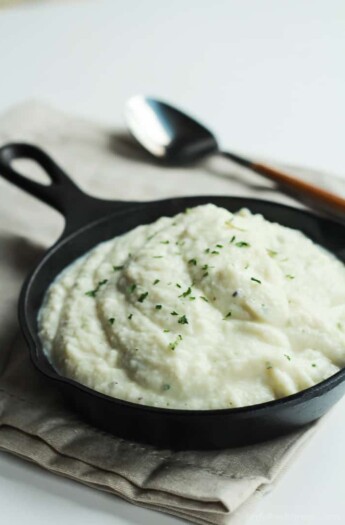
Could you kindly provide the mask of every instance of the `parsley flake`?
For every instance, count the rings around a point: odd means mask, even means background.
[[[105,285],[108,281],[108,279],[104,279],[104,280],[98,282],[98,283],[97,287],[93,290],[89,291],[84,294],[87,296],[89,296],[94,298],[99,290],[101,286]]]
[[[287,355],[289,354],[284,354],[285,357],[290,361],[291,361],[291,356]]]
[[[225,320],[229,318],[230,316],[231,318],[232,312],[230,311],[224,316],[223,320]]]
[[[128,287],[128,291],[129,293],[133,293],[137,287],[137,285],[135,284],[133,284]]]
[[[290,274],[286,274],[286,276],[285,277],[291,280],[292,280],[296,277],[295,276]]]
[[[210,302],[209,301],[205,296],[200,296],[200,300],[201,299],[206,302]]]
[[[164,390],[162,391],[166,391],[170,390],[171,386],[168,384],[163,384],[162,389]]]
[[[92,290],[85,293],[85,295],[91,297],[95,297],[96,295],[97,289],[93,290]]]
[[[162,305],[158,304],[155,306],[156,311],[157,310],[158,310],[162,309]]]
[[[235,241],[236,237],[234,234],[229,242],[229,244],[231,244]]]
[[[179,315],[176,311],[172,311],[171,314],[172,316],[176,316]]]
[[[113,271],[119,271],[123,269],[124,267],[124,265],[114,266],[113,264]]]
[[[187,287],[189,288],[178,297],[182,297],[184,298],[191,294],[191,287]]]
[[[148,292],[145,292],[141,294],[138,299],[138,302],[143,303],[143,301],[147,298],[148,294]]]
[[[197,265],[197,261],[194,257],[192,260],[191,258],[188,262],[188,264],[196,266]]]
[[[109,318],[108,321],[111,325],[113,325],[115,321],[115,318],[113,317],[111,318]]]
[[[153,285],[155,285],[159,283],[160,281],[161,280],[157,279],[153,282]]]
[[[133,313],[132,313],[128,315],[128,320],[131,320],[133,316]]]
[[[175,350],[177,346],[180,342],[182,339],[182,335],[179,334],[175,340],[176,341],[170,342],[168,346],[170,348],[168,349]]]
[[[183,315],[178,319],[178,323],[181,324],[189,324],[188,321],[187,317],[184,315]]]
[[[236,243],[235,242],[235,246],[242,248],[243,247],[249,247],[250,245],[250,244],[244,241],[240,241]]]
[[[252,277],[251,276],[251,280],[259,284],[262,284],[260,280],[256,278]]]

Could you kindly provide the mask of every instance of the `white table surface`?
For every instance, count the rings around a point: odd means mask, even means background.
[[[244,151],[331,171],[345,177],[345,0],[291,0],[284,2],[273,0],[173,0],[94,0],[90,1],[30,2],[0,11],[0,111],[29,98],[43,99],[64,110],[81,114],[117,126],[121,124],[123,104],[127,97],[136,93],[154,94],[179,104],[204,120],[216,131],[223,145],[239,152]],[[34,525],[47,522],[51,525],[84,525],[96,523],[116,525],[178,525],[181,521],[161,514],[141,509],[115,498],[42,471],[34,466],[2,453],[0,457],[0,495],[1,523]],[[248,525],[344,524],[345,512],[344,488],[345,480],[345,400],[334,409],[327,423],[312,440],[271,493],[260,502]]]

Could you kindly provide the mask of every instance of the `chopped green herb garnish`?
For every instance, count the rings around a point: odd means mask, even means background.
[[[196,266],[197,264],[197,260],[193,258],[194,259],[190,259],[188,262],[188,264]]]
[[[201,299],[206,302],[209,302],[207,298],[204,296],[200,296],[200,300]]]
[[[266,367],[267,371],[268,370],[273,368],[271,364],[267,364]]]
[[[235,247],[236,246],[241,248],[242,247],[249,247],[250,245],[249,243],[242,241],[238,241],[240,242],[235,243]]]
[[[184,298],[191,294],[191,287],[187,287],[189,288],[178,297],[184,297]]]
[[[278,252],[270,249],[267,249],[267,252],[269,256],[273,258],[274,256],[275,258],[278,254]]]
[[[229,242],[231,244],[235,241],[236,237],[234,234]]]
[[[210,248],[206,248],[208,249],[205,249],[205,253],[210,253],[211,249],[210,251]]]
[[[174,350],[175,350],[177,346],[180,342],[182,339],[182,335],[179,334],[175,341],[172,342],[168,344],[169,348],[169,349]]]
[[[111,325],[113,325],[115,321],[115,318],[113,317],[111,318],[108,319],[108,320]]]
[[[219,255],[219,251],[214,250],[210,253],[213,255]]]
[[[178,319],[178,323],[181,324],[189,324],[186,316],[184,315],[183,315]]]
[[[202,277],[203,278],[207,277],[209,274],[209,272],[205,272]]]
[[[194,296],[190,296],[189,299],[191,301],[193,301],[197,298]]]
[[[155,285],[159,283],[160,281],[161,280],[157,279],[153,282],[153,285]]]
[[[92,290],[85,293],[85,295],[91,297],[95,297],[96,295],[97,289],[93,290]]]
[[[234,291],[232,295],[232,297],[234,297],[238,296],[238,291]]]
[[[178,283],[176,283],[176,287],[181,288],[181,285]]]
[[[317,366],[316,363],[311,363],[313,364],[310,366],[315,367]]]
[[[154,233],[147,237],[147,239],[148,241],[155,237],[157,234],[157,232]]]
[[[116,266],[113,265],[113,271],[119,271],[123,269],[124,267],[124,265]]]
[[[168,329],[164,329],[163,331],[164,333],[168,333],[171,331]]]
[[[131,320],[133,316],[133,313],[132,313],[128,315],[128,319]]]
[[[142,293],[140,296],[139,295],[138,302],[142,303],[147,297],[148,296],[148,292],[144,292],[146,293]]]
[[[251,276],[251,280],[257,283],[262,284],[260,280],[256,278],[252,277]]]
[[[209,266],[210,265],[204,264],[206,265],[203,265],[201,269],[204,270],[208,270]]]
[[[290,362],[291,360],[291,356],[290,356],[286,354],[283,355],[286,357]]]
[[[89,296],[94,298],[99,290],[101,286],[105,285],[108,281],[108,279],[104,279],[104,280],[98,282],[98,283],[97,287],[93,290],[86,292],[85,295]]]
[[[162,309],[162,305],[158,304],[155,306],[155,309],[159,310]]]
[[[128,291],[129,293],[133,293],[137,287],[137,285],[135,284],[133,284],[128,287]]]
[[[223,245],[221,244],[216,244],[216,247],[219,248],[223,248]]]
[[[161,244],[168,244],[171,242],[168,240],[164,240],[166,241],[160,241]]]
[[[224,316],[223,320],[225,320],[229,318],[230,316],[231,318],[232,312],[230,311]]]
[[[153,258],[159,259],[164,257],[161,255],[156,255],[158,256],[153,256]]]
[[[286,274],[286,278],[290,279],[291,280],[295,278],[295,276],[290,274]]]
[[[173,316],[175,316],[180,315],[175,311],[171,312],[172,317]]]
[[[163,384],[162,388],[164,392],[165,391],[170,390],[171,386],[168,384]]]

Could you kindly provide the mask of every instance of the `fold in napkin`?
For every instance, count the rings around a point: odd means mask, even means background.
[[[232,524],[241,522],[253,503],[275,480],[319,423],[291,435],[257,445],[212,452],[162,450],[117,438],[90,426],[64,404],[60,396],[32,366],[16,320],[17,297],[24,277],[62,230],[63,220],[55,211],[0,179],[0,349],[0,448],[37,464],[46,469],[99,489],[110,492],[136,504],[155,509],[201,524]],[[104,198],[141,200],[193,194],[245,195],[292,203],[291,199],[281,194],[267,181],[226,161],[213,159],[201,165],[188,168],[162,168],[150,162],[144,154],[137,151],[126,136],[78,118],[70,117],[37,103],[28,103],[14,109],[0,119],[0,144],[10,141],[32,142],[46,149],[85,191]],[[340,193],[344,187],[342,181],[319,174],[290,168],[295,172],[316,182]]]

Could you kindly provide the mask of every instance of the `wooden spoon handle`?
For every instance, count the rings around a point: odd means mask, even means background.
[[[345,214],[345,198],[323,189],[303,180],[290,175],[280,170],[261,163],[256,163],[230,153],[223,153],[224,156],[272,180],[304,196],[312,198],[314,201],[331,209]]]

